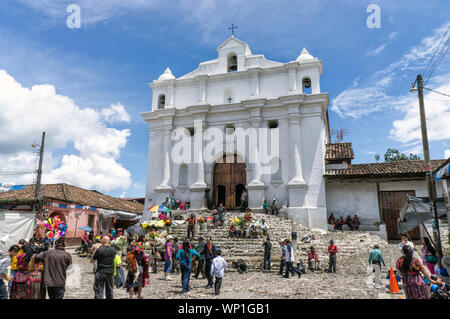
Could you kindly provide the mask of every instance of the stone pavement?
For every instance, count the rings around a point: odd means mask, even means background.
[[[143,289],[143,297],[155,299],[164,298],[197,298],[201,299],[210,298],[229,298],[233,299],[250,298],[263,298],[282,299],[303,298],[312,299],[331,298],[336,299],[340,298],[351,299],[373,299],[390,297],[392,296],[379,289],[368,288],[366,282],[368,277],[365,272],[354,272],[357,268],[340,265],[338,260],[338,270],[336,274],[329,274],[322,272],[308,273],[300,278],[296,276],[285,279],[275,273],[261,272],[251,272],[244,274],[233,272],[226,273],[223,283],[222,295],[215,296],[212,289],[205,289],[206,279],[191,279],[192,290],[186,295],[181,295],[181,278],[179,274],[173,276],[174,281],[163,281],[164,274],[160,271],[156,274],[150,274],[150,284]],[[92,272],[92,266],[86,258],[81,258],[74,254],[72,254],[73,262],[81,271],[81,284],[79,288],[69,285],[66,289],[65,298],[76,299],[90,299],[94,298],[93,287],[94,276]],[[115,289],[115,298],[120,299],[129,298],[126,289]],[[362,265],[361,270],[367,268]]]
[[[256,219],[265,218],[270,227],[269,235],[273,238],[272,263],[272,272],[262,272],[260,268],[263,253],[262,244],[262,238],[254,239],[229,239],[227,229],[203,230],[199,234],[212,236],[214,241],[224,252],[224,257],[228,262],[230,271],[226,273],[223,283],[223,288],[220,296],[215,296],[212,290],[205,289],[206,279],[191,279],[192,290],[186,295],[181,295],[181,278],[180,274],[172,276],[174,280],[168,282],[163,280],[162,267],[158,267],[159,273],[150,275],[150,284],[142,290],[144,298],[230,298],[234,299],[243,298],[309,298],[313,299],[322,298],[368,298],[372,299],[383,298],[404,298],[403,294],[399,295],[393,295],[386,293],[385,289],[379,289],[371,288],[370,275],[367,260],[369,251],[376,243],[380,245],[384,255],[387,267],[383,267],[382,271],[384,279],[390,266],[395,267],[395,261],[400,255],[397,244],[390,244],[376,236],[366,232],[354,231],[341,231],[324,234],[317,231],[308,230],[286,219],[259,214],[253,214]],[[333,238],[339,249],[336,275],[322,272],[309,272],[300,278],[296,276],[289,279],[284,279],[277,274],[281,252],[278,243],[280,239],[289,238],[292,230],[298,232],[298,240],[296,260],[303,260],[306,266],[307,248],[312,245],[317,249],[323,268],[328,266],[327,247],[328,241]],[[66,298],[94,298],[93,287],[94,276],[92,272],[92,266],[86,258],[81,258],[73,253],[74,273],[79,273],[71,275],[66,292]],[[231,269],[231,260],[242,257],[250,266],[250,273],[240,274]],[[172,234],[177,236],[182,240],[186,234],[186,227],[182,225],[172,230]],[[115,298],[129,298],[125,289],[115,289]],[[308,243],[302,243],[300,239],[309,234],[314,234],[316,239]],[[388,285],[388,280],[383,279],[383,284]],[[236,213],[231,213],[230,215],[243,215]]]

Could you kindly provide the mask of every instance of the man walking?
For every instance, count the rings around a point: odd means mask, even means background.
[[[205,257],[202,253],[204,249],[205,244],[203,239],[204,238],[200,236],[198,239],[198,246],[197,244],[196,250],[200,255],[198,259],[198,264],[197,269],[194,276],[197,280],[200,273],[202,274],[202,279],[206,278],[205,277]]]
[[[6,286],[3,280],[7,280],[8,282],[12,281],[13,278],[7,274],[7,269],[11,264],[11,259],[16,256],[20,249],[18,245],[14,245],[10,247],[6,256],[0,259],[0,299],[8,299],[8,294]]]
[[[336,273],[336,268],[337,258],[336,254],[338,251],[338,249],[333,240],[330,240],[328,248],[329,254],[329,265],[328,272],[331,273],[331,272]]]
[[[103,299],[103,294],[105,290],[106,299],[114,299],[113,291],[114,275],[114,270],[115,248],[110,246],[110,239],[107,235],[102,238],[102,246],[96,250],[95,254],[92,258],[97,261],[97,268],[95,274],[94,289],[95,295],[95,299]]]
[[[224,271],[226,270],[227,266],[226,262],[221,256],[222,253],[220,249],[217,251],[217,255],[212,262],[210,276],[211,274],[211,278],[216,278],[214,285],[216,295],[219,295],[222,282],[222,279],[224,275]]]
[[[197,222],[196,218],[195,218],[194,214],[190,214],[192,215],[188,218],[187,233],[187,237],[191,238],[192,237],[190,236],[191,234],[193,239],[195,235],[195,225]]]
[[[172,280],[172,279],[169,275],[171,271],[173,258],[174,254],[172,242],[173,242],[173,236],[169,235],[166,242],[165,249],[164,258],[165,262],[164,266],[165,280]]]
[[[280,243],[282,251],[281,261],[280,262],[280,266],[279,275],[283,275],[283,271],[285,266],[286,260],[286,249],[287,251],[286,245],[284,241],[280,242]]]
[[[51,249],[41,253],[32,256],[32,260],[41,261],[44,263],[44,285],[47,289],[49,299],[63,299],[65,291],[66,273],[67,269],[72,263],[71,255],[65,251],[65,245],[63,241],[57,240],[55,245],[55,249]]]
[[[270,271],[271,269],[271,253],[272,245],[269,235],[266,239],[266,241],[262,244],[264,247],[264,260],[263,269],[266,270],[266,269]]]
[[[372,264],[372,268],[375,272],[375,288],[381,288],[381,277],[380,279],[381,271],[381,263],[382,263],[384,267],[385,265],[384,259],[382,253],[379,248],[379,245],[374,245],[374,247],[370,252],[368,260],[370,266]]]
[[[205,257],[205,274],[208,281],[208,283],[206,287],[204,287],[208,289],[213,287],[213,279],[211,275],[211,268],[213,259],[216,257],[216,248],[214,244],[213,245],[211,236],[208,236],[206,240],[206,244],[205,245],[202,253]]]
[[[286,246],[286,272],[284,278],[289,278],[289,272],[290,272],[294,275],[296,272],[299,278],[301,277],[301,273],[298,269],[293,266],[293,264],[295,260],[294,254],[294,250],[288,238],[285,240]]]

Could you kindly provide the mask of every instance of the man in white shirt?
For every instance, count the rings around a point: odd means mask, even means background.
[[[263,219],[260,225],[261,225],[262,233],[263,231],[263,236],[267,236],[267,234],[269,227],[267,223],[266,223],[264,219]]]
[[[414,244],[408,240],[408,238],[406,234],[402,234],[401,237],[401,241],[398,246],[401,253],[402,253],[402,250],[405,245],[409,245],[412,249],[414,252]]]
[[[216,256],[213,260],[211,266],[211,276],[212,278],[216,278],[214,286],[215,288],[215,294],[218,295],[220,294],[220,290],[222,282],[222,279],[224,275],[224,271],[226,270],[227,266],[226,262],[221,256],[222,253],[220,249],[216,252]]]

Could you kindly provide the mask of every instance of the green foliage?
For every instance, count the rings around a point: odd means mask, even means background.
[[[384,156],[385,162],[399,161],[408,160],[419,160],[422,159],[418,156],[411,153],[408,155],[405,154],[400,152],[398,149],[388,148]]]

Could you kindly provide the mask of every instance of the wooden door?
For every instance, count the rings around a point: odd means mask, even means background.
[[[382,214],[383,221],[386,226],[387,236],[389,240],[394,240],[399,239],[398,231],[397,226],[397,220],[399,216],[400,211],[406,202],[407,195],[415,196],[415,191],[380,191],[380,206]],[[420,239],[420,231],[418,227],[408,232],[412,240]]]
[[[225,156],[222,163],[216,163],[214,167],[213,186],[214,207],[218,207],[221,201],[227,209],[237,209],[237,202],[236,186],[240,184],[246,185],[246,176],[245,163],[238,163],[238,159],[237,155],[234,155],[233,163],[227,163]]]

